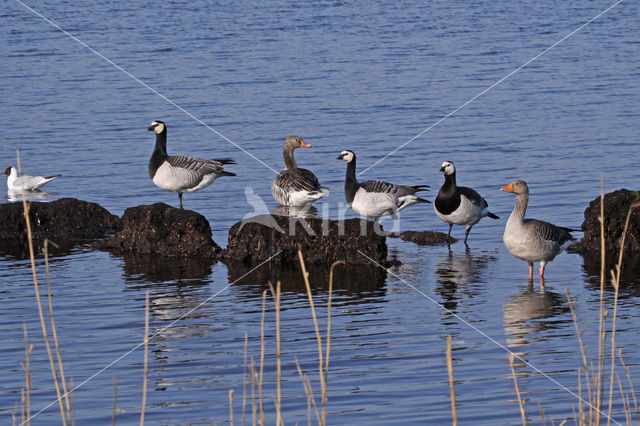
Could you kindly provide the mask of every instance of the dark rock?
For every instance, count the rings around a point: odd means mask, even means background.
[[[101,238],[122,228],[120,219],[97,204],[72,198],[65,198],[51,202],[30,202],[29,214],[35,251],[39,253],[45,238],[57,244],[61,250],[68,250],[76,244],[80,242]],[[28,246],[26,224],[22,201],[0,205],[0,252],[22,257],[28,257]],[[51,245],[52,252],[56,250]]]
[[[640,196],[638,192],[622,189],[605,195],[604,203],[605,252],[609,255],[618,255],[622,242],[622,237],[628,212],[631,205],[635,203],[640,203]],[[582,253],[599,254],[601,249],[601,231],[599,218],[601,214],[600,196],[591,202],[585,211],[582,227],[584,235],[581,241],[571,246],[570,251]],[[630,218],[628,232],[625,239],[624,254],[640,253],[640,205],[633,210]]]
[[[427,246],[445,244],[458,242],[454,237],[449,238],[447,234],[435,231],[413,231],[409,230],[401,233],[393,233],[388,236],[392,238],[399,238],[405,241],[409,241],[422,246]]]
[[[306,263],[329,265],[335,261],[342,260],[348,264],[371,265],[373,260],[385,266],[387,258],[386,238],[382,229],[374,230],[379,226],[370,221],[361,220],[356,218],[340,221],[309,218],[305,219],[274,215],[262,215],[244,220],[233,225],[229,232],[227,249],[222,253],[222,259],[225,263],[242,262],[255,266],[282,251],[272,260],[272,264],[284,267],[292,267],[299,264],[297,249],[301,249]]]
[[[150,204],[128,208],[122,218],[123,230],[95,245],[99,248],[113,250],[121,253],[130,252],[142,254],[152,254],[170,257],[186,257],[217,258],[221,249],[212,239],[212,233],[209,223],[205,217],[194,211],[178,209],[163,203]]]

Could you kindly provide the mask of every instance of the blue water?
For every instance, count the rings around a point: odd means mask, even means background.
[[[64,174],[46,187],[52,198],[71,197],[97,202],[119,216],[129,206],[161,202],[177,205],[177,195],[159,190],[148,178],[147,162],[155,141],[147,128],[154,118],[168,123],[168,152],[211,158],[234,157],[237,177],[220,179],[210,188],[184,196],[185,206],[209,218],[216,242],[225,246],[228,227],[252,211],[243,194],[249,185],[273,208],[269,187],[274,172],[233,145],[229,140],[277,171],[282,168],[281,145],[287,135],[298,134],[314,148],[295,152],[300,165],[314,171],[322,183],[332,188],[325,207],[334,217],[343,206],[344,163],[334,159],[343,148],[357,152],[360,172],[427,128],[431,129],[359,177],[432,186],[431,198],[443,180],[438,170],[444,160],[456,161],[459,183],[479,190],[502,220],[484,220],[473,228],[468,252],[462,244],[425,249],[399,240],[388,240],[391,254],[404,262],[384,277],[356,285],[343,276],[334,295],[327,417],[331,424],[449,423],[451,416],[445,354],[446,335],[453,335],[455,388],[460,423],[518,424],[521,420],[505,346],[535,367],[515,361],[528,419],[541,424],[540,405],[555,423],[572,417],[578,400],[541,371],[576,394],[581,357],[563,286],[571,291],[591,355],[597,346],[598,288],[577,254],[562,254],[547,268],[545,292],[527,290],[527,264],[512,257],[501,243],[502,230],[514,203],[513,196],[497,190],[517,177],[528,180],[532,195],[528,216],[579,228],[587,203],[599,194],[602,175],[605,189],[639,189],[640,75],[639,3],[627,0],[484,94],[476,96],[610,6],[609,2],[417,2],[352,4],[343,2],[214,4],[202,1],[156,3],[31,1],[28,5],[95,50],[91,51],[19,3],[8,0],[0,12],[2,58],[0,96],[2,170],[15,162],[17,148],[26,174]],[[198,308],[150,341],[147,423],[177,424],[221,423],[229,421],[228,391],[234,389],[235,422],[241,422],[245,334],[248,338],[248,358],[259,362],[261,304],[267,278],[249,276],[207,301],[239,276],[222,264],[151,262],[120,257],[83,247],[51,260],[51,284],[65,370],[77,385],[137,345],[144,335],[144,292],[151,292],[151,330],[161,330],[191,309]],[[24,383],[22,322],[26,323],[32,344],[32,413],[56,400],[38,319],[29,262],[0,255],[0,423],[10,423]],[[318,393],[316,342],[306,295],[294,274],[282,295],[283,409],[287,424],[307,422],[307,401],[295,364],[297,358]],[[139,348],[81,386],[74,394],[77,424],[103,424],[111,421],[114,377],[118,379],[117,424],[137,423],[141,404],[142,352]],[[630,280],[620,300],[617,337],[637,388],[640,378],[637,280]],[[267,302],[265,377],[266,422],[275,423],[275,335],[273,302]],[[447,230],[427,204],[402,211],[400,230]],[[313,282],[322,327],[326,317],[326,282]],[[60,423],[55,404],[33,418],[34,424]],[[618,397],[613,419],[625,421]],[[43,280],[43,260],[38,258],[38,270]]]

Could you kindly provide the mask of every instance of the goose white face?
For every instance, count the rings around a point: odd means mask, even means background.
[[[165,128],[165,127],[164,123],[155,121],[153,121],[150,126],[149,130],[153,130],[156,134],[159,134],[163,132]]]
[[[454,163],[449,161],[446,161],[442,163],[442,166],[440,170],[442,172],[446,175],[450,175],[454,173],[455,173],[455,168]]]
[[[338,158],[348,163],[352,161],[355,157],[355,154],[351,151],[345,150],[344,152],[343,150]]]

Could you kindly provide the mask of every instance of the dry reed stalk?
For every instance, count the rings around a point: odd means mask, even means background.
[[[619,359],[624,370],[625,370],[630,388],[630,392],[634,402],[634,406],[636,414],[640,416],[640,413],[637,400],[636,397],[635,392],[631,378],[630,371],[629,367],[626,364],[622,356],[622,349],[619,349],[618,352]]]
[[[29,213],[30,207],[27,202],[23,183],[20,179],[22,196],[23,208],[27,232],[27,236],[31,267],[33,278],[38,311],[46,349],[49,358],[50,366],[53,375],[55,387],[59,405],[62,422],[63,426],[67,426],[67,416],[65,412],[65,407],[63,402],[58,378],[49,341],[40,295],[39,287],[35,263],[35,256],[33,244],[33,238]],[[17,164],[20,176],[22,174],[19,151],[17,151]]]
[[[322,344],[322,339],[320,333],[315,309],[312,295],[307,271],[304,262],[301,250],[298,250],[298,255],[307,292],[315,330],[318,347],[319,365],[319,373],[321,385],[321,392],[322,412],[320,425],[323,426],[326,424],[326,387],[324,370],[324,366]]]
[[[312,406],[316,414],[316,419],[320,424],[321,418],[317,406],[310,381],[306,374],[303,373],[298,360],[297,357],[295,360],[298,372],[302,382],[304,390],[307,397],[308,415],[308,424],[311,425],[311,417],[310,417]]]
[[[329,286],[327,306],[327,322],[326,343],[326,347],[325,366],[324,370],[325,378],[325,385],[328,385],[328,379],[329,363],[331,340],[331,314],[332,300],[333,284],[334,268],[339,265],[346,264],[344,261],[336,261],[332,263],[330,269]]]
[[[282,414],[282,395],[281,358],[280,313],[281,287],[281,282],[277,281],[275,290],[270,283],[270,288],[275,301],[276,315],[276,355],[277,377],[277,391],[275,403],[276,413],[276,426],[284,425]]]
[[[29,345],[28,340],[28,336],[26,322],[23,321],[23,328],[25,343],[25,362],[21,364],[25,372],[25,392],[23,408],[23,416],[27,419],[26,422],[27,426],[31,425],[30,424],[30,401],[31,383],[30,360],[30,355],[33,349],[33,345]]]
[[[544,410],[539,402],[538,401],[538,405],[541,417],[542,425],[543,426],[545,426],[546,425],[545,414]]]
[[[66,410],[69,422],[71,422],[71,409],[69,399],[69,392],[67,386],[66,381],[57,333],[57,329],[55,323],[50,283],[50,271],[49,266],[48,245],[51,244],[58,249],[58,245],[51,241],[45,238],[43,248],[45,263],[46,284],[50,318],[52,335],[54,342],[54,346],[56,350],[56,354],[64,398],[65,398]]]
[[[526,425],[526,416],[523,403],[518,385],[516,373],[514,365],[514,355],[511,353],[509,353],[509,361],[514,381],[515,388],[522,420],[523,425]]]
[[[629,208],[626,218],[620,246],[619,259],[614,271],[612,271],[613,278],[612,283],[614,286],[615,291],[614,296],[614,308],[612,322],[611,352],[610,359],[610,376],[609,399],[608,418],[607,425],[610,425],[612,408],[615,360],[616,346],[615,347],[616,330],[616,325],[618,302],[619,290],[621,275],[622,263],[624,251],[624,247],[630,219],[632,213],[635,208],[640,206],[640,202],[634,202]]]
[[[263,380],[264,362],[265,348],[264,329],[266,306],[266,296],[267,292],[265,289],[262,294],[262,302],[261,325],[261,336],[260,363],[258,385],[259,398],[260,416],[260,424],[264,426],[265,424],[264,402],[263,395]]]
[[[71,405],[71,422],[72,426],[75,426],[76,421],[75,416],[75,395],[74,390],[73,377],[71,377],[70,382]]]
[[[257,373],[255,370],[255,366],[253,357],[251,357],[250,371],[251,375],[251,391],[252,413],[252,425],[255,426],[257,425],[257,407],[255,397],[256,399],[255,384],[256,386]]]
[[[245,332],[244,348],[243,375],[243,399],[242,406],[241,425],[245,425],[245,415],[247,395],[247,356],[248,338],[248,334],[249,333]]]
[[[605,322],[604,299],[604,290],[606,275],[605,271],[606,267],[605,262],[605,240],[604,217],[604,177],[601,177],[601,188],[600,205],[601,213],[598,219],[600,223],[601,239],[601,259],[600,282],[600,300],[598,346],[598,366],[595,389],[596,393],[595,410],[595,415],[596,425],[600,425],[601,415],[602,387],[602,381],[604,373],[604,343],[606,335]]]
[[[115,426],[115,422],[117,406],[117,392],[118,376],[117,373],[114,377],[113,388],[113,395],[112,416],[112,423],[111,421],[112,426]]]
[[[457,417],[456,398],[455,400],[454,383],[453,369],[452,358],[452,342],[451,335],[448,335],[447,338],[446,361],[447,365],[449,381],[450,393],[451,404],[452,414],[452,424],[455,426],[458,424]]]
[[[235,425],[234,424],[233,407],[233,396],[234,392],[232,388],[228,393],[229,403],[230,422],[231,426]]]
[[[143,388],[141,409],[140,420],[140,426],[144,425],[145,411],[146,407],[147,395],[148,362],[149,320],[149,291],[147,289],[145,299],[145,317],[144,352],[144,357],[143,380]]]

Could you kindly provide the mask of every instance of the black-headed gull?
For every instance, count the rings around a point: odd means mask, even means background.
[[[33,176],[25,175],[19,176],[16,168],[12,166],[6,169],[1,175],[7,175],[7,184],[9,192],[16,192],[24,190],[27,191],[35,191],[44,185],[61,176],[60,174],[49,176]]]

